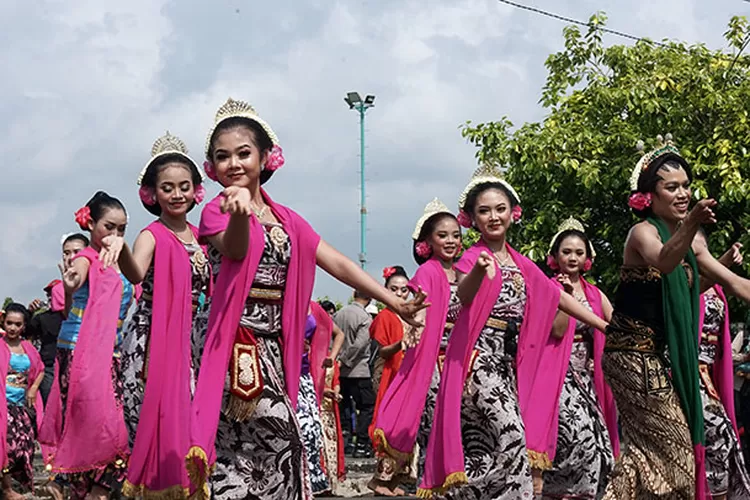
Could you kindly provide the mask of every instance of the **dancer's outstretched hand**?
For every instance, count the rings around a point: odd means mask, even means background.
[[[702,199],[691,209],[686,218],[686,222],[692,222],[700,225],[707,224],[712,224],[717,223],[713,209],[718,203],[713,199]]]
[[[110,235],[102,239],[101,248],[99,258],[103,268],[105,269],[116,264],[125,243],[122,237],[114,235]]]
[[[239,215],[248,216],[252,213],[251,198],[250,191],[246,188],[234,186],[229,186],[222,192],[221,209],[221,213],[228,213],[232,215]]]
[[[403,320],[410,325],[416,327],[422,327],[423,323],[416,318],[418,312],[430,306],[430,304],[425,301],[427,297],[424,291],[420,287],[414,295],[413,300],[404,303],[402,302],[397,303],[396,307],[396,311]]]

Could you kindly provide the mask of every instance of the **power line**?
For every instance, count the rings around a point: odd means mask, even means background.
[[[606,33],[636,41],[642,41],[663,47],[669,47],[667,44],[649,39],[644,38],[608,28],[588,22],[578,20],[533,7],[519,4],[510,0],[497,0],[500,2],[517,8],[535,13],[558,20],[568,23],[575,24],[582,26],[591,27]],[[743,0],[746,2],[750,2],[750,0]]]

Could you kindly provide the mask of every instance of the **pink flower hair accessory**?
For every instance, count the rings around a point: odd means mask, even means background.
[[[432,252],[430,245],[425,241],[421,241],[416,244],[415,249],[417,255],[423,258],[429,257]]]
[[[395,267],[387,267],[383,269],[383,278],[386,279],[390,278],[396,271]]]
[[[272,172],[277,170],[281,168],[285,163],[285,159],[283,155],[283,149],[278,145],[274,145],[270,152],[264,165],[264,169]]]
[[[587,272],[591,270],[593,264],[592,259],[588,258],[587,258],[584,264],[583,269],[584,272]]]
[[[199,204],[205,199],[206,191],[203,185],[201,183],[200,185],[194,187],[194,200],[196,204]]]
[[[554,271],[555,271],[559,270],[559,266],[556,260],[553,255],[548,255],[546,259],[546,264],[548,268]]]
[[[156,198],[154,190],[152,187],[142,185],[139,189],[139,195],[140,199],[145,205],[152,206],[156,204]]]
[[[204,170],[208,178],[214,181],[218,181],[218,180],[214,164],[210,161],[205,161],[203,164]]]
[[[519,205],[515,205],[511,211],[511,215],[513,223],[518,223],[520,220],[522,216],[523,210],[522,212],[522,207]]]
[[[89,225],[92,221],[90,208],[88,206],[84,206],[75,212],[75,220],[79,226],[83,230],[90,230]]]
[[[460,225],[465,228],[471,228],[472,226],[472,222],[471,218],[464,210],[460,210],[457,217],[457,220]]]
[[[628,206],[635,210],[642,211],[651,206],[652,200],[651,193],[646,193],[636,192],[631,195],[628,200]]]

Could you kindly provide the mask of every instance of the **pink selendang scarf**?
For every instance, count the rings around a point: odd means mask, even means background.
[[[192,407],[191,430],[191,446],[186,459],[192,490],[208,497],[207,478],[216,460],[215,442],[226,376],[232,348],[243,308],[264,250],[264,229],[253,214],[249,219],[250,228],[248,253],[242,261],[223,258],[219,275],[214,287],[204,349]],[[316,253],[320,238],[305,220],[291,210],[272,201],[265,191],[261,190],[264,200],[281,223],[290,239],[291,253],[283,299],[282,326],[283,362],[286,388],[293,410],[297,407],[302,354],[304,349],[304,329],[310,304],[316,267]],[[199,234],[201,241],[226,229],[230,216],[220,212],[221,194],[206,205],[202,213]]]
[[[316,323],[316,329],[312,337],[309,354],[310,370],[319,406],[323,401],[323,395],[325,388],[325,375],[326,371],[323,366],[324,360],[328,357],[332,335],[333,323],[331,316],[317,303],[313,301],[310,305],[311,313],[315,319]]]
[[[617,411],[614,397],[611,390],[605,379],[602,367],[602,360],[606,338],[603,332],[594,329],[593,338],[594,389],[601,409],[611,442],[614,458],[619,456],[620,448]],[[604,319],[601,293],[598,288],[581,277],[580,281],[586,298],[594,314]],[[570,343],[571,349],[575,333],[576,321],[571,317],[564,338],[566,343]],[[552,278],[553,282],[560,286],[556,279]]]
[[[31,388],[38,376],[44,372],[44,364],[38,351],[29,341],[23,340],[21,344],[30,361],[30,365],[29,374],[27,380],[27,390]],[[43,420],[44,414],[44,408],[43,401],[41,394],[37,393],[34,407],[35,409],[36,426],[37,432],[40,430]]]
[[[65,305],[65,294],[63,282],[59,282],[51,289],[51,293],[50,310],[54,312],[63,312]]]
[[[529,454],[548,457],[550,461],[554,459],[560,394],[569,361],[564,356],[564,342],[550,335],[561,292],[539,269],[534,263],[508,246],[508,250],[525,279],[527,300],[519,337],[517,358],[518,400],[526,432],[526,446]],[[423,492],[438,491],[467,481],[464,469],[464,457],[461,435],[461,398],[473,348],[500,294],[503,282],[498,268],[494,279],[485,278],[471,304],[462,308],[449,340],[428,448],[423,481],[420,488]],[[481,251],[492,252],[482,240],[465,252],[456,267],[459,272],[469,274]]]
[[[0,390],[0,468],[4,470],[8,467],[7,446],[7,411],[6,388],[6,383],[10,357],[10,351],[4,341],[1,342],[6,345],[0,349],[0,374],[2,386],[2,390]]]
[[[126,485],[134,490],[135,496],[151,496],[155,494],[167,494],[170,490],[185,491],[189,485],[184,459],[189,448],[192,305],[192,264],[183,244],[162,223],[155,221],[146,228],[153,236],[156,242],[153,260],[153,296],[148,356],[149,364],[137,431],[129,464]],[[189,225],[197,239],[198,229]]]
[[[426,310],[425,325],[417,346],[406,351],[399,370],[382,399],[376,420],[377,424],[374,434],[382,449],[396,458],[403,458],[412,454],[424,410],[426,398],[436,366],[445,325],[450,297],[450,286],[445,272],[439,260],[434,258],[420,265],[408,286],[415,292],[420,287],[428,295],[431,306]]]
[[[80,472],[98,469],[118,460],[128,460],[128,437],[122,406],[116,401],[112,379],[112,362],[122,297],[122,280],[114,268],[102,269],[97,252],[89,247],[80,252],[75,258],[86,258],[90,263],[88,276],[89,296],[71,363],[67,403],[64,428],[62,424],[62,407],[58,382],[59,368],[56,363],[55,376],[39,438],[47,464],[51,465],[53,473]]]

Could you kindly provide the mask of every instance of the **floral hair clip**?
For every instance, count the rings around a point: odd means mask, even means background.
[[[457,220],[460,225],[465,228],[471,228],[472,226],[472,222],[471,218],[464,210],[460,210],[457,217]]]
[[[425,241],[421,241],[416,244],[415,249],[417,255],[423,258],[429,257],[432,252],[430,245]]]
[[[639,211],[642,211],[651,206],[652,200],[651,193],[645,193],[637,192],[632,194],[629,198],[628,203],[629,207]]]
[[[195,186],[194,191],[194,200],[196,204],[200,204],[204,200],[206,195],[206,191],[203,185],[199,184],[198,186]]]
[[[151,186],[142,185],[139,189],[139,198],[144,204],[148,206],[152,206],[156,204],[156,198],[154,189]]]
[[[210,161],[205,161],[203,164],[204,169],[206,176],[210,179],[214,181],[218,181],[218,180],[214,164]]]
[[[383,269],[383,278],[386,279],[390,278],[392,276],[396,273],[396,271],[395,267],[387,267]]]
[[[285,163],[285,159],[283,155],[283,149],[278,145],[274,145],[269,154],[266,161],[264,166],[264,170],[271,171],[275,171],[281,168]]]
[[[75,220],[79,226],[83,230],[90,230],[89,225],[92,221],[90,208],[88,206],[84,206],[75,212]]]
[[[522,207],[519,205],[515,205],[517,206],[514,206],[511,212],[512,222],[517,224],[520,220],[522,216],[523,210],[522,212]]]

